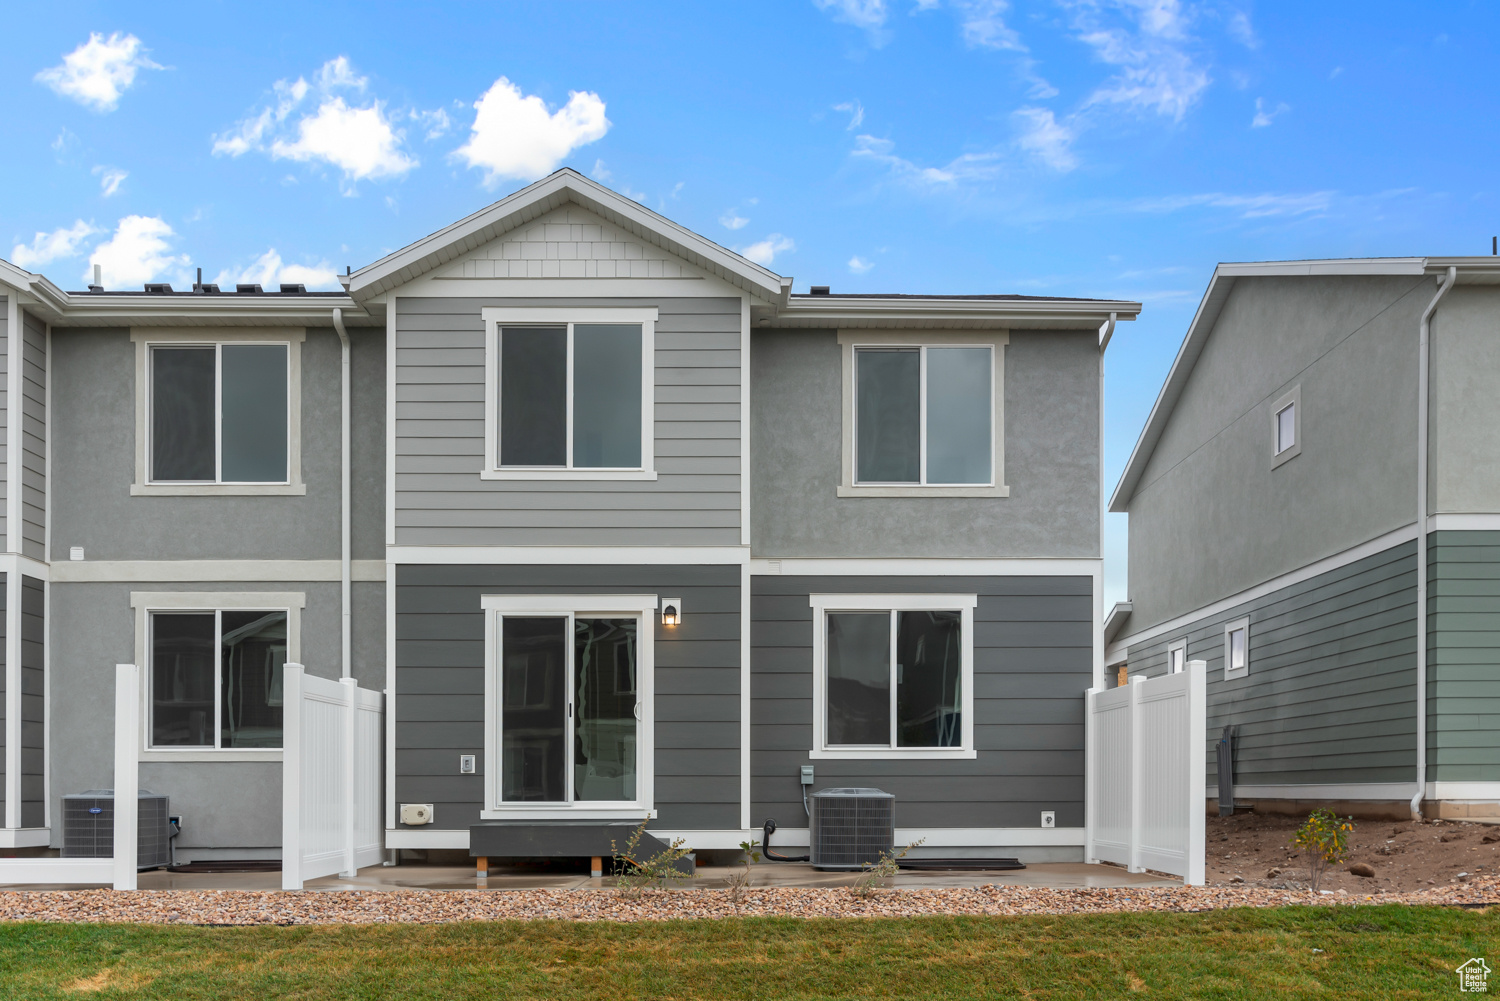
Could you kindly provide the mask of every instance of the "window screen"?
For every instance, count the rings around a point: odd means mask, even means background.
[[[637,468],[641,466],[642,384],[642,331],[640,325],[577,324],[574,329],[574,393],[573,466],[595,468]]]
[[[224,344],[221,348],[222,478],[223,482],[286,482],[288,477],[288,347],[275,344]]]
[[[990,348],[931,348],[927,350],[927,482],[934,484],[983,484],[991,481],[993,416],[991,400],[992,365]]]
[[[827,743],[831,745],[890,745],[890,617],[888,612],[830,612],[827,616],[826,674],[827,696]]]
[[[920,483],[921,424],[920,353],[918,349],[881,350],[863,349],[856,352],[857,396],[857,480],[868,483]]]
[[[567,466],[567,373],[568,333],[564,327],[541,328],[507,327],[500,331],[500,464],[508,466]]]
[[[216,417],[215,384],[216,348],[211,347],[153,348],[152,353],[152,479],[160,481],[214,481],[216,477]]]

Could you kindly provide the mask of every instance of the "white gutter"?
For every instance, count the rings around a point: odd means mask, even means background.
[[[351,457],[350,450],[351,428],[351,350],[341,308],[335,307],[331,315],[333,325],[341,341],[341,619],[341,678],[352,678],[351,581]]]
[[[1416,595],[1417,617],[1416,790],[1410,802],[1411,819],[1421,821],[1421,802],[1426,786],[1427,756],[1427,572],[1428,568],[1427,529],[1428,510],[1430,322],[1440,302],[1456,283],[1457,268],[1449,265],[1444,279],[1424,311],[1419,326],[1418,405],[1417,591]]]

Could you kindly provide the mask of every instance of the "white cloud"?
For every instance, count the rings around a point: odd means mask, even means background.
[[[84,240],[100,231],[95,226],[80,219],[71,227],[60,228],[48,233],[37,232],[31,244],[17,244],[11,252],[11,262],[17,266],[27,270],[48,265],[54,261],[74,257],[79,253]]]
[[[1135,200],[1126,206],[1129,210],[1150,213],[1164,213],[1199,207],[1207,207],[1227,209],[1237,212],[1241,218],[1247,219],[1279,216],[1288,217],[1326,213],[1332,205],[1336,192],[1327,190],[1298,194],[1267,193],[1258,195],[1233,195],[1222,193],[1207,193]]]
[[[747,259],[757,264],[768,267],[773,263],[776,254],[795,250],[795,244],[793,240],[778,233],[773,233],[763,240],[739,249],[737,252]]]
[[[1261,128],[1270,126],[1276,117],[1290,110],[1290,106],[1283,102],[1278,104],[1274,109],[1267,110],[1263,98],[1257,98],[1255,103],[1256,112],[1251,122],[1251,128]]]
[[[474,105],[477,111],[469,141],[455,152],[470,167],[485,170],[484,185],[492,187],[503,179],[533,180],[554,170],[575,148],[601,139],[612,125],[605,116],[605,102],[593,92],[570,92],[568,103],[552,114],[539,96],[524,96],[519,88],[502,75]]]
[[[749,219],[738,215],[737,210],[731,209],[718,219],[722,225],[731,230],[739,230],[749,223]]]
[[[107,198],[117,193],[122,183],[128,176],[128,172],[118,168],[100,165],[93,168],[92,173],[101,179],[101,196]]]
[[[847,266],[850,272],[857,275],[862,275],[867,273],[875,267],[874,262],[868,261],[863,259],[858,256],[854,256],[848,261]]]
[[[894,142],[868,135],[858,135],[851,155],[886,167],[896,178],[921,187],[949,186],[961,181],[987,180],[998,172],[998,155],[991,153],[961,155],[943,167],[924,167],[894,154]]]
[[[169,239],[175,235],[171,227],[161,218],[132,215],[121,218],[113,237],[95,247],[89,259],[89,265],[101,265],[105,285],[120,288],[142,284],[169,272],[174,276],[184,275],[189,262],[186,255],[171,255]],[[85,272],[85,281],[91,280],[91,273]]]
[[[613,175],[602,159],[597,159],[591,172],[591,176],[602,183],[607,183],[612,179]]]
[[[452,126],[452,121],[446,109],[439,108],[429,111],[424,111],[413,109],[409,114],[411,120],[417,123],[419,128],[424,130],[425,138],[430,141],[439,138],[450,130]]]
[[[223,288],[238,284],[259,284],[267,288],[276,288],[280,283],[303,284],[312,289],[339,290],[340,286],[333,266],[324,260],[314,265],[285,264],[277,251],[272,247],[245,267],[234,270],[221,271],[214,281]]]
[[[1260,42],[1254,30],[1247,13],[1243,11],[1236,11],[1230,18],[1227,24],[1229,34],[1247,48],[1252,50],[1259,47]]]
[[[60,154],[68,152],[71,148],[76,147],[79,143],[78,138],[75,134],[65,127],[63,127],[58,135],[50,145],[53,150]]]
[[[277,139],[271,145],[271,157],[304,161],[323,161],[341,169],[350,181],[402,175],[418,165],[418,161],[399,149],[402,138],[391,126],[378,101],[365,108],[349,107],[341,96],[335,96],[321,104],[316,113],[302,118],[298,124],[296,141]]]
[[[861,103],[857,100],[850,102],[846,102],[833,106],[833,110],[850,114],[850,120],[845,129],[852,130],[858,127],[864,121],[864,110]]]
[[[275,159],[325,163],[342,171],[349,194],[355,181],[405,175],[420,162],[402,149],[404,133],[394,127],[381,102],[373,99],[366,105],[361,99],[352,107],[338,91],[364,93],[369,81],[355,72],[347,57],[340,56],[323,64],[311,84],[304,78],[277,81],[273,86],[277,102],[240,121],[233,129],[214,136],[213,154],[237,157],[252,151],[264,152]],[[302,110],[310,98],[317,104],[315,110]],[[418,117],[432,128],[435,123]],[[406,117],[417,118],[419,113],[413,112]]]
[[[830,12],[834,20],[849,24],[866,32],[872,46],[878,48],[886,43],[890,36],[884,26],[889,13],[885,0],[813,0],[814,5],[821,11]]]
[[[973,47],[1026,52],[1027,48],[1021,41],[1019,34],[1006,25],[1003,16],[1010,6],[1006,0],[956,0],[954,5],[959,13],[961,31],[965,42]]]
[[[1078,165],[1070,146],[1077,135],[1070,126],[1058,122],[1050,109],[1031,107],[1018,110],[1012,114],[1022,125],[1022,132],[1017,141],[1019,146],[1056,170],[1067,173]]]
[[[1190,51],[1195,41],[1186,33],[1190,16],[1178,0],[1070,0],[1079,39],[1094,49],[1097,58],[1119,71],[1088,98],[1087,105],[1113,104],[1146,111],[1180,120],[1211,82],[1209,74]]]
[[[87,41],[65,55],[62,64],[39,71],[34,78],[59,94],[100,112],[108,112],[116,107],[122,94],[134,84],[137,72],[142,69],[164,69],[146,56],[147,51],[138,38],[132,34],[112,33],[107,39],[100,33],[92,32]]]

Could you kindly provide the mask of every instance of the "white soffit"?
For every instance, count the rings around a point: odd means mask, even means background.
[[[664,250],[768,302],[781,303],[789,293],[792,282],[691,231],[566,167],[342,279],[353,297],[362,301],[396,288],[572,201],[630,234]]]

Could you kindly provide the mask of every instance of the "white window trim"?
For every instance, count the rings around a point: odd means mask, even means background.
[[[1300,383],[1274,402],[1271,408],[1271,445],[1272,459],[1271,468],[1274,469],[1301,454],[1303,438],[1301,428],[1302,409],[1300,401]],[[1278,416],[1289,406],[1293,407],[1293,426],[1294,444],[1288,448],[1278,452]]]
[[[1183,637],[1169,643],[1168,648],[1168,673],[1179,673],[1186,668],[1187,660],[1187,638]],[[1179,670],[1174,671],[1172,665],[1172,654],[1180,650],[1182,654],[1182,666]]]
[[[1249,639],[1249,617],[1247,616],[1226,623],[1224,629],[1224,680],[1231,680],[1246,677],[1249,673],[1251,658],[1251,649]],[[1245,637],[1245,660],[1244,667],[1236,670],[1231,670],[1230,647],[1230,634],[1237,629],[1243,629]]]
[[[135,612],[135,659],[144,680],[140,687],[140,761],[171,762],[281,762],[283,749],[158,748],[151,746],[151,662],[149,619],[151,611],[205,611],[248,609],[283,610],[287,612],[287,663],[301,663],[301,613],[306,604],[306,592],[253,592],[201,591],[197,592],[130,592],[130,603]]]
[[[610,819],[655,817],[654,794],[654,641],[658,618],[658,596],[654,594],[483,595],[480,602],[485,614],[485,640],[484,799],[480,819]],[[501,800],[501,731],[500,696],[501,632],[497,625],[502,616],[606,615],[639,616],[640,624],[637,635],[639,728],[637,738],[637,800],[626,803],[506,803]]]
[[[809,600],[812,611],[813,639],[813,742],[809,753],[812,759],[845,760],[897,760],[972,759],[978,756],[974,745],[973,682],[974,667],[973,644],[974,614],[978,595],[902,594],[812,594]],[[827,680],[826,649],[826,614],[831,611],[892,611],[955,610],[961,612],[961,743],[959,747],[929,748],[863,748],[829,747],[826,740]]]
[[[130,494],[137,496],[198,496],[305,495],[306,487],[302,477],[301,434],[301,369],[300,350],[307,332],[302,328],[214,329],[136,328],[130,332],[135,346],[135,478]],[[288,345],[288,483],[156,483],[149,480],[150,409],[150,348],[156,345],[175,347],[194,345],[217,346],[227,343],[271,343]]]
[[[485,329],[485,456],[479,474],[482,480],[546,481],[657,480],[654,467],[654,402],[655,358],[654,327],[659,315],[658,308],[484,307],[481,311]],[[609,469],[562,467],[528,468],[500,467],[499,462],[499,393],[498,375],[499,328],[504,325],[535,324],[566,326],[569,332],[569,383],[567,389],[568,426],[567,445],[570,463],[573,395],[571,350],[573,325],[592,323],[640,324],[642,330],[641,443],[641,467],[633,469]]]
[[[1009,497],[1009,488],[1004,482],[1004,361],[1009,331],[961,331],[919,332],[840,330],[838,336],[842,359],[842,469],[837,497]],[[859,484],[855,482],[856,399],[854,350],[858,347],[903,347],[991,347],[993,356],[992,390],[993,414],[992,436],[993,444],[991,485]],[[924,435],[926,418],[924,405],[923,417]]]

